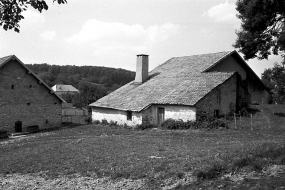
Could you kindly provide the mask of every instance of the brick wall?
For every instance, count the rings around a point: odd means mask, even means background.
[[[61,101],[48,90],[44,85],[39,83],[39,82],[33,75],[28,73],[26,69],[19,63],[15,60],[11,60],[3,66],[0,70],[0,129],[4,129],[10,131],[14,131],[14,125],[17,120],[21,120],[24,128],[30,125],[38,125],[42,128],[51,127],[61,125]]]
[[[205,112],[211,116],[214,116],[214,110],[219,110],[220,115],[221,114],[227,114],[231,112],[231,111],[235,111],[236,104],[237,90],[237,75],[232,76],[232,77],[222,84],[214,89],[204,97],[196,104],[196,108],[197,112],[201,112],[201,111]]]

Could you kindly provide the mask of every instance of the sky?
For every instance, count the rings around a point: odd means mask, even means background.
[[[120,68],[135,71],[136,59],[136,54],[148,54],[150,70],[163,63],[173,57],[212,53],[224,51],[235,50],[232,46],[236,39],[235,31],[240,28],[240,22],[236,17],[235,0],[66,0],[69,2],[63,5],[53,4],[51,0],[46,0],[49,6],[48,10],[40,13],[30,7],[24,14],[25,19],[20,22],[20,33],[0,29],[0,57],[15,54],[24,64],[45,63],[53,65],[75,65],[80,66],[87,65]],[[261,60],[255,59],[246,61],[259,77],[264,69],[273,67],[273,63],[282,61],[280,57],[272,56],[267,60]]]

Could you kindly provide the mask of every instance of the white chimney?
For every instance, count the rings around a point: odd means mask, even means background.
[[[138,55],[137,55],[136,72],[135,83],[140,84],[141,84],[147,80],[148,78],[148,61],[149,63],[148,59],[148,55],[142,54]]]

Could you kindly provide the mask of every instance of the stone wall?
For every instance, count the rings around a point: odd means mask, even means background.
[[[214,89],[204,97],[196,104],[196,108],[197,112],[205,112],[210,116],[214,116],[214,112],[215,110],[219,110],[219,115],[227,114],[236,110],[236,105],[237,99],[236,101],[237,93],[237,75],[234,75],[229,79],[219,86]]]
[[[4,129],[10,132],[14,131],[15,122],[19,120],[22,121],[23,128],[24,128],[30,125],[39,125],[40,128],[55,127],[61,125],[61,100],[51,93],[52,92],[37,80],[33,75],[28,73],[25,67],[23,66],[15,60],[11,60],[2,67],[0,69],[0,129]]]

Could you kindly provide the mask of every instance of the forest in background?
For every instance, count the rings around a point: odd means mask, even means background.
[[[135,79],[135,72],[130,71],[122,69],[118,69],[105,67],[91,66],[74,66],[66,65],[62,66],[58,65],[50,65],[45,63],[43,64],[25,64],[29,68],[50,87],[54,86],[56,84],[69,84],[80,90],[81,93],[77,95],[64,95],[63,97],[67,102],[72,103],[77,107],[83,107],[90,104],[127,83]]]
[[[38,76],[49,86],[51,87],[57,84],[69,84],[73,86],[78,89],[80,88],[80,83],[84,81],[92,83],[99,85],[103,85],[108,91],[112,91],[125,84],[135,79],[135,72],[130,71],[122,69],[118,69],[105,67],[91,66],[76,66],[66,65],[62,66],[58,65],[50,65],[45,63],[43,64],[27,64],[26,66],[32,70]]]

